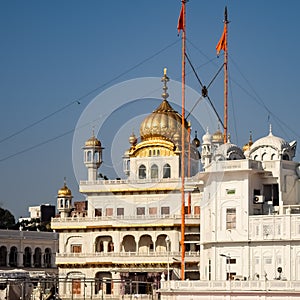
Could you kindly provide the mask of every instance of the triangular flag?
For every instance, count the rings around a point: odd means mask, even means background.
[[[181,9],[180,14],[178,20],[178,26],[177,24],[178,34],[179,34],[182,29],[184,32],[184,7],[183,3]]]
[[[224,29],[221,37],[216,47],[217,53],[218,56],[221,50],[226,51],[227,51],[227,46],[226,39],[227,27],[225,23],[224,25]]]

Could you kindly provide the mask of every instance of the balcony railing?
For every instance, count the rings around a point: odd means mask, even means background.
[[[300,214],[289,214],[260,215],[250,216],[249,219],[249,236],[251,240],[300,240]]]
[[[169,263],[180,263],[181,259],[181,252],[160,252],[151,251],[147,252],[104,252],[82,253],[56,253],[56,265],[69,263],[70,264],[78,264],[95,263],[99,262],[103,263],[124,264],[133,263],[137,264],[150,263],[167,263],[169,256]],[[200,258],[200,253],[195,251],[185,252],[185,262],[199,262]]]
[[[279,291],[284,292],[291,291],[300,291],[300,281],[270,281],[261,280],[251,281],[201,281],[167,281],[161,282],[161,289],[162,291],[166,290],[187,291],[187,290],[196,292],[207,291],[212,291],[210,292],[219,291]]]

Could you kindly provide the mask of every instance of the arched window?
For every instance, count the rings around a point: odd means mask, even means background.
[[[44,267],[49,268],[51,268],[51,259],[52,253],[51,255],[51,250],[50,248],[46,248],[45,250],[44,259]]]
[[[7,266],[7,248],[5,246],[1,246],[0,249],[0,266]]]
[[[33,256],[34,266],[35,267],[41,267],[41,250],[40,248],[36,248]]]
[[[153,179],[158,178],[158,166],[155,164],[151,166],[151,178]]]
[[[141,165],[139,168],[138,175],[139,179],[145,179],[146,177],[146,169],[145,165]]]
[[[170,178],[171,176],[171,168],[169,164],[165,164],[163,167],[163,178]]]
[[[92,153],[93,152],[89,151],[87,153],[87,161],[90,162],[91,162],[92,158]]]
[[[24,254],[23,255],[23,263],[24,267],[31,267],[31,253],[32,255],[31,249],[30,247],[26,247],[25,250]]]
[[[9,266],[12,267],[17,267],[17,258],[18,260],[17,252],[17,248],[14,246],[10,248],[9,261]]]

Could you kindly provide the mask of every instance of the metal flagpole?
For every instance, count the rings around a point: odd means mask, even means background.
[[[225,7],[224,18],[224,25],[225,37],[224,54],[224,144],[227,143],[228,131],[228,53],[227,34],[228,36],[227,29],[228,20],[227,11],[227,7]]]
[[[186,0],[182,0],[182,14],[183,18],[182,23],[183,21],[182,40],[182,122],[181,127],[182,125],[181,148],[181,222],[181,242],[180,240],[181,248],[181,280],[185,280],[185,242],[184,244],[185,238],[185,193],[184,189],[185,185],[185,64],[186,30],[186,13],[185,8]]]

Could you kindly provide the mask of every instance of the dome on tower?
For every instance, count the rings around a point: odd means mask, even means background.
[[[220,130],[219,128],[212,136],[212,142],[215,143],[223,143],[223,141],[224,137],[223,134]]]
[[[88,139],[85,143],[85,146],[88,147],[101,147],[101,143],[100,140],[99,140],[94,136],[94,132],[92,136],[92,137]]]
[[[58,191],[58,197],[64,197],[68,196],[68,197],[72,196],[71,190],[67,187],[66,183],[64,183],[64,186],[60,189]]]
[[[209,132],[207,127],[207,130],[205,134],[203,135],[202,140],[203,144],[210,144],[212,141],[212,136]]]
[[[245,144],[242,149],[243,151],[244,152],[249,151],[252,145],[253,145],[252,134],[250,131],[250,135],[248,143]]]

